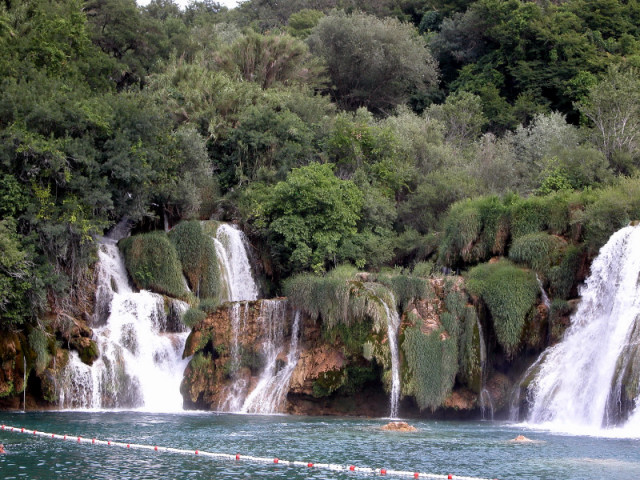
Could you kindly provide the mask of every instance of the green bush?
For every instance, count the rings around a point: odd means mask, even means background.
[[[205,319],[207,315],[205,312],[199,309],[189,308],[182,317],[182,321],[187,327],[192,328],[197,324]]]
[[[540,273],[547,275],[551,267],[558,264],[567,245],[566,241],[558,237],[542,232],[536,232],[519,237],[515,239],[509,251],[509,258],[515,262],[525,264]]]
[[[443,228],[444,232],[443,239],[440,245],[440,262],[449,265],[454,265],[461,261],[465,263],[475,263],[485,260],[491,256],[503,254],[509,234],[508,208],[498,196],[489,196],[471,200],[464,200],[453,205],[444,222]]]
[[[596,251],[605,244],[613,233],[625,226],[631,221],[640,219],[640,177],[621,179],[617,184],[597,191],[595,200],[585,207],[584,211],[575,221],[584,224],[586,242],[592,250]]]
[[[377,275],[377,281],[387,287],[393,292],[396,302],[396,306],[400,311],[404,311],[410,302],[427,296],[428,289],[428,285],[426,280],[417,276],[403,275]]]
[[[181,266],[175,248],[164,232],[152,232],[123,239],[119,244],[124,256],[126,267],[136,286],[141,289],[148,289],[159,293],[178,298],[186,298],[187,294],[185,290]]]
[[[209,298],[210,299],[205,299],[201,300],[198,306],[199,309],[207,314],[214,313],[212,312],[216,311],[220,304],[217,300]]]
[[[546,230],[548,226],[548,221],[550,214],[547,202],[543,199],[536,197],[532,197],[527,199],[516,199],[511,208],[511,236],[515,239],[521,236]]]
[[[174,245],[184,273],[194,293],[200,298],[218,298],[220,291],[220,276],[217,257],[214,242],[210,235],[207,236],[199,221],[187,221],[180,223],[170,231],[169,237]]]
[[[559,264],[551,268],[548,275],[550,289],[549,293],[556,298],[561,298],[565,299],[569,297],[573,286],[576,282],[576,275],[580,267],[584,252],[584,248],[576,246],[569,246],[565,251]]]
[[[515,354],[520,345],[527,315],[536,303],[539,289],[535,275],[531,272],[518,268],[505,259],[495,263],[482,264],[469,270],[467,288],[470,293],[480,296],[489,309],[498,341],[508,355]]]
[[[456,339],[446,334],[444,327],[425,335],[420,329],[420,325],[407,328],[404,332],[404,339],[402,347],[407,363],[406,380],[403,385],[403,393],[414,396],[421,410],[429,408],[433,411],[442,404],[453,388],[458,366],[458,349]]]

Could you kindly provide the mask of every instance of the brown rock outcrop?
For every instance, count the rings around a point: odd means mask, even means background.
[[[416,432],[417,430],[416,428],[406,422],[400,421],[393,421],[381,427],[381,430],[389,431],[412,432]]]

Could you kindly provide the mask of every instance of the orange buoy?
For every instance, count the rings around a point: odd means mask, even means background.
[[[386,475],[387,471],[387,470],[383,468],[383,469],[380,470],[380,474],[382,475]]]
[[[448,480],[452,480],[452,478],[453,478],[451,474],[448,475]]]
[[[130,448],[130,444],[127,444],[127,448]]]
[[[198,455],[199,451],[198,453],[198,450],[195,450],[195,455]]]
[[[274,464],[276,464],[280,461],[279,460],[278,458],[274,458]]]
[[[419,473],[417,472],[414,473],[414,478],[417,478],[415,479],[419,478]]]
[[[111,443],[109,440],[108,443],[109,447],[111,444]]]
[[[240,455],[238,454],[237,453],[235,457],[236,461],[240,460]]]
[[[308,463],[308,465],[307,466],[311,468],[312,467],[315,465],[312,463]]]
[[[349,467],[350,471],[355,471],[355,467],[356,466],[352,465]]]

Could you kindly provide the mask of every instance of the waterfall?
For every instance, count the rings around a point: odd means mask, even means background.
[[[217,229],[214,239],[215,248],[219,263],[221,276],[226,292],[226,301],[256,300],[258,297],[258,289],[253,277],[246,247],[246,237],[240,230],[233,226],[228,224],[221,224]]]
[[[625,366],[625,356],[630,354],[639,355],[637,340],[634,346],[634,331],[639,330],[640,308],[639,276],[640,272],[640,228],[628,226],[615,233],[601,250],[592,265],[590,275],[581,291],[581,301],[562,342],[547,350],[539,372],[529,388],[529,397],[532,402],[529,415],[530,422],[538,424],[544,423],[552,428],[572,431],[581,430],[597,430],[615,425],[620,419],[610,417],[611,404],[616,398],[616,387],[622,388],[622,376],[628,375],[629,371]],[[639,423],[640,396],[638,396],[638,372],[627,381],[628,396],[635,402],[636,408],[624,429],[629,428]]]
[[[397,334],[400,323],[400,319],[395,306],[395,299],[391,293],[391,307],[385,302],[381,300],[384,308],[387,320],[387,328],[389,345],[391,356],[391,372],[392,376],[391,381],[390,406],[390,418],[398,418],[398,404],[401,390],[399,368],[399,358],[397,338]]]
[[[480,349],[481,384],[481,386],[479,398],[482,420],[485,420],[487,405],[489,408],[490,418],[493,422],[494,416],[494,408],[492,399],[489,390],[485,388],[487,374],[486,365],[487,360],[486,347],[482,327],[479,318],[476,318],[476,322],[478,330]],[[484,400],[488,398],[488,403]]]
[[[115,241],[104,238],[99,247],[98,284],[96,295],[96,313],[94,317],[94,340],[98,345],[100,356],[91,367],[84,364],[75,352],[71,352],[68,365],[62,375],[59,400],[61,408],[141,408],[152,411],[174,411],[182,409],[182,399],[179,389],[186,363],[182,356],[187,335],[178,317],[189,307],[183,302],[172,300],[167,316],[164,297],[147,291],[134,292],[129,283],[124,263]]]
[[[245,378],[240,374],[241,360],[241,352],[239,338],[239,334],[246,329],[249,311],[249,306],[247,302],[239,302],[233,304],[231,308],[231,323],[232,339],[230,349],[230,374],[232,379],[232,383],[226,390],[223,400],[218,407],[219,411],[237,412],[241,410],[248,388],[248,384]]]
[[[549,312],[551,308],[551,303],[548,296],[538,275],[536,273],[536,278],[539,288],[541,295],[541,299],[546,308],[547,308],[547,312]]]
[[[285,334],[287,318],[287,302],[280,300],[263,300],[259,318],[262,337],[262,356],[264,367],[256,386],[246,398],[240,410],[241,413],[258,413],[267,414],[281,411],[288,389],[291,376],[297,363],[299,355],[299,347],[300,313],[296,310],[291,329],[291,335],[286,360],[282,358],[286,347],[285,342]]]

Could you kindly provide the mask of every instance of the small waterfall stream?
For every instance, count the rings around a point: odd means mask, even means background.
[[[625,368],[625,358],[630,355],[640,355],[637,340],[633,334],[639,330],[640,312],[640,228],[629,226],[615,233],[601,250],[592,265],[590,275],[581,291],[581,301],[562,342],[547,350],[539,368],[539,372],[529,388],[529,396],[532,402],[529,415],[530,422],[568,431],[592,430],[624,424],[624,417],[609,415],[626,383],[627,396],[631,402],[635,402],[635,410],[624,428],[631,428],[639,423],[640,398],[638,390],[638,373]]]
[[[391,294],[391,308],[385,301],[381,299],[385,312],[387,320],[387,329],[390,352],[391,352],[391,371],[392,377],[390,397],[390,409],[389,418],[398,418],[398,406],[401,389],[399,367],[399,354],[398,349],[397,334],[400,323],[400,319],[395,306],[395,300]]]
[[[217,229],[214,239],[215,246],[220,268],[221,277],[225,286],[225,300],[230,301],[256,300],[259,295],[258,288],[253,277],[246,247],[246,237],[239,229],[229,224],[220,224]]]
[[[91,367],[81,362],[77,353],[72,352],[61,382],[59,399],[61,408],[141,408],[151,411],[173,411],[182,410],[182,399],[179,388],[186,362],[182,356],[187,335],[181,322],[177,319],[187,308],[187,304],[177,300],[169,300],[169,316],[166,311],[164,297],[147,291],[134,292],[129,283],[123,260],[114,240],[103,239],[99,247],[99,269],[94,336],[101,355]]]
[[[299,355],[299,349],[300,313],[296,310],[291,328],[291,334],[286,361],[282,357],[286,348],[285,339],[286,323],[288,318],[287,311],[287,302],[282,300],[263,300],[260,315],[260,326],[263,334],[262,353],[264,367],[255,387],[246,398],[240,410],[241,413],[259,413],[264,414],[280,412],[288,389],[291,376],[297,363]]]
[[[239,339],[240,333],[246,329],[249,311],[249,306],[247,302],[237,302],[232,305],[230,314],[231,318],[232,342],[230,348],[230,358],[231,356],[230,368],[232,383],[227,389],[223,400],[218,407],[219,411],[235,412],[239,412],[242,407],[249,386],[245,378],[240,374],[241,362],[241,348]]]

